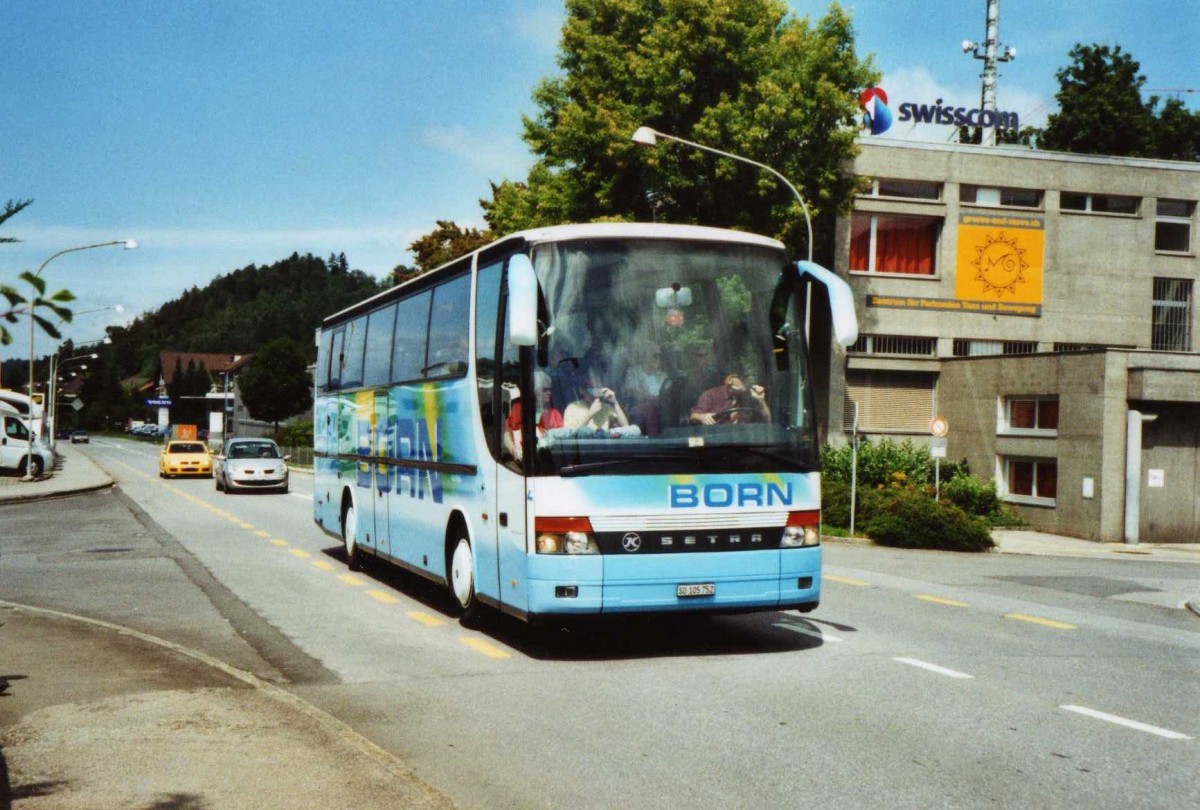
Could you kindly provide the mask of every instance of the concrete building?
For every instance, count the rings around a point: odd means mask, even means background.
[[[948,419],[947,457],[966,460],[975,474],[995,479],[1002,495],[1037,529],[1102,541],[1197,542],[1200,537],[1200,354],[1196,352],[1197,202],[1200,197],[1200,164],[1064,154],[1016,148],[920,143],[864,138],[853,169],[865,184],[850,215],[839,220],[835,267],[854,287],[860,313],[860,342],[833,358],[828,409],[829,441],[848,439],[856,411],[859,433],[929,441],[932,416]]]

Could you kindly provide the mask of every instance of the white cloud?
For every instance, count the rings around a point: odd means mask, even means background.
[[[521,179],[526,175],[532,159],[527,149],[519,139],[508,133],[492,133],[480,134],[474,133],[459,125],[427,127],[423,133],[424,142],[431,147],[463,159],[473,167],[492,177],[499,178]]]

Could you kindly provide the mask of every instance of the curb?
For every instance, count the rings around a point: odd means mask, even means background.
[[[1197,597],[1190,600],[1185,603],[1186,607],[1192,612],[1198,616],[1200,616],[1200,597]]]
[[[18,504],[59,498],[109,489],[116,485],[111,479],[105,482],[49,492],[24,494],[0,497],[0,508],[6,504]]]
[[[421,793],[430,806],[449,806],[444,796],[418,777],[410,767],[397,757],[368,739],[341,720],[286,690],[262,679],[250,672],[240,669],[199,651],[121,625],[70,613],[0,600],[0,607],[22,612],[78,622],[114,632],[176,653],[218,670],[261,692],[281,705],[308,717],[338,740],[370,759],[395,777],[413,786],[415,791]]]

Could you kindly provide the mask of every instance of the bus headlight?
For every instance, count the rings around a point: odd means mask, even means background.
[[[599,554],[600,550],[595,540],[589,518],[559,518],[535,517],[536,552],[540,554],[565,554],[570,555]]]
[[[781,544],[782,548],[807,547],[820,545],[820,510],[815,510],[797,512],[789,512],[786,526],[783,533]]]

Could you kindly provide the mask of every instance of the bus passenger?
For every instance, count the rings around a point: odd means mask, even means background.
[[[603,386],[593,379],[586,385],[580,385],[577,389],[578,399],[568,405],[563,417],[563,427],[570,429],[585,428],[606,431],[629,427],[629,420],[612,389]]]
[[[746,386],[742,373],[731,372],[726,375],[722,384],[704,391],[690,411],[689,422],[705,425],[768,422],[771,418],[771,412],[766,401],[765,390],[761,385]]]
[[[563,414],[552,405],[552,390],[551,379],[545,372],[535,371],[534,379],[537,408],[535,428],[537,438],[542,438],[548,430],[563,427]],[[503,440],[504,447],[513,458],[520,462],[523,457],[522,440],[522,411],[520,399],[512,403],[507,420]]]

